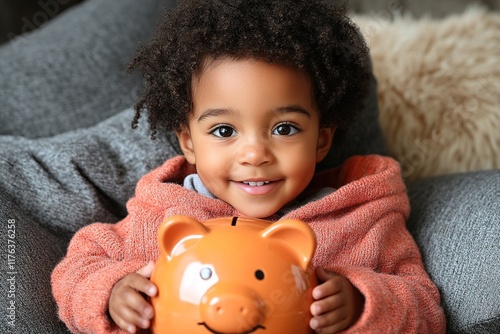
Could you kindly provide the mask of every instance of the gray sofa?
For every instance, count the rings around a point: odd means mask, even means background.
[[[136,47],[151,34],[160,5],[173,6],[175,1],[159,0],[87,0],[56,17],[36,32],[21,36],[0,47],[0,187],[1,257],[0,286],[4,306],[0,329],[1,333],[65,333],[67,328],[57,319],[57,311],[50,292],[50,272],[64,254],[68,241],[76,230],[94,221],[115,222],[125,215],[125,203],[132,195],[138,178],[168,158],[180,152],[172,135],[167,133],[155,141],[150,141],[147,125],[143,121],[136,131],[129,128],[133,113],[130,108],[140,88],[141,80],[136,76],[125,76],[124,69]],[[408,226],[420,247],[427,269],[440,290],[448,322],[448,333],[500,333],[500,208],[500,170],[450,175],[408,182],[412,211]],[[365,111],[355,126],[336,138],[335,145],[323,168],[336,165],[350,155],[372,153],[386,154],[383,136],[377,123],[376,83],[374,79],[372,95]],[[362,3],[354,2],[352,7],[366,10],[373,10]]]

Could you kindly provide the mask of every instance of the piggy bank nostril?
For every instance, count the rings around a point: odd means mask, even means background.
[[[218,306],[216,307],[215,308],[215,313],[221,316],[222,315],[224,314],[224,310],[223,307],[219,306]],[[239,314],[244,315],[248,314],[248,310],[247,308],[242,306],[242,307],[239,308]]]
[[[224,300],[222,301],[218,301],[213,303],[212,306],[215,312],[213,313],[220,315],[233,313],[234,314],[247,314],[249,311],[250,305],[244,305],[238,306],[238,301],[234,302],[229,300]]]
[[[247,309],[245,307],[241,307],[240,309],[240,313],[243,315],[247,314]]]

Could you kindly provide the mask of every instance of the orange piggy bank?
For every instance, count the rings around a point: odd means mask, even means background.
[[[318,283],[310,263],[316,247],[316,241],[313,231],[305,223],[294,220],[285,220],[272,223],[263,220],[237,217],[228,217],[209,220],[201,223],[187,216],[174,216],[163,223],[159,229],[158,236],[161,253],[151,278],[158,288],[158,295],[150,300],[156,313],[152,324],[152,332],[158,334],[208,334],[212,333],[229,334],[241,333],[296,334],[311,333],[308,323],[311,317],[309,308],[312,301],[312,289]]]

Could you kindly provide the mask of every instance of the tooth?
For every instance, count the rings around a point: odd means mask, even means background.
[[[264,186],[262,185],[267,184],[271,181],[257,181],[255,182],[251,181],[249,182],[244,182],[242,183],[248,184],[248,185],[253,187],[258,186]]]

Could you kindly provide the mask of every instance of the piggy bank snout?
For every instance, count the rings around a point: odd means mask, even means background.
[[[262,298],[253,290],[247,287],[241,286],[216,284],[209,289],[205,294],[202,299],[200,307],[202,321],[207,327],[213,331],[221,333],[246,333],[258,327],[263,323],[265,316],[265,304]]]

